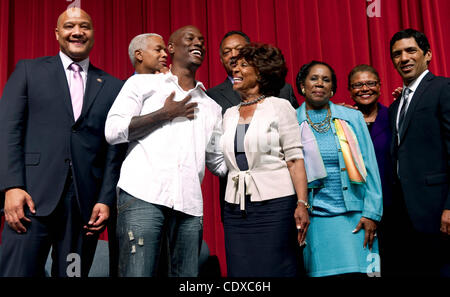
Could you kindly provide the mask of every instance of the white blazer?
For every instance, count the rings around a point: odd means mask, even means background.
[[[230,108],[225,112],[223,120],[223,128],[222,147],[226,164],[229,170],[225,197],[225,201],[236,204],[240,204],[241,209],[245,210],[245,194],[251,195],[251,202],[273,199],[295,194],[295,190],[286,162],[303,158],[300,130],[295,111],[288,100],[275,97],[268,97],[262,102],[258,104],[245,136],[244,141],[244,148],[249,167],[248,171],[240,171],[235,158],[234,145],[236,130],[239,120],[239,105]],[[246,192],[244,194],[244,183]]]

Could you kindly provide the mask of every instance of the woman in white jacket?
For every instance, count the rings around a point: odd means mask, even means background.
[[[239,92],[242,102],[238,105],[228,109],[224,115],[222,145],[226,164],[229,169],[224,208],[224,226],[228,276],[233,277],[270,277],[297,276],[299,267],[297,259],[300,252],[299,244],[303,246],[309,222],[307,196],[307,186],[299,127],[295,111],[287,100],[274,97],[284,84],[287,71],[283,55],[278,48],[262,44],[249,44],[240,50],[240,55],[233,61],[233,89]]]

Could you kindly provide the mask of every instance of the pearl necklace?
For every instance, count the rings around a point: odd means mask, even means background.
[[[257,98],[251,101],[245,102],[243,101],[242,100],[240,105],[242,106],[246,106],[254,104],[260,101],[265,98],[265,95],[262,95]]]

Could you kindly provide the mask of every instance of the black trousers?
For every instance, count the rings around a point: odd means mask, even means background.
[[[45,276],[45,263],[52,246],[52,266],[51,275],[55,277],[81,276],[87,278],[93,259],[97,243],[98,235],[87,236],[83,228],[83,223],[74,190],[71,174],[69,172],[63,194],[58,205],[49,216],[41,217],[32,215],[27,207],[25,207],[25,214],[32,222],[24,224],[28,231],[21,234],[17,233],[5,223],[2,235],[2,252],[0,262],[0,277],[24,277]]]
[[[382,220],[379,229],[381,268],[381,277],[401,277],[424,276],[429,277],[450,276],[449,272],[450,256],[450,236],[438,233],[425,233],[417,231],[413,226],[407,211],[401,186],[398,182],[394,188],[392,204],[385,208]]]

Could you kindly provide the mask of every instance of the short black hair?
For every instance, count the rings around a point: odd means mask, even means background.
[[[221,41],[220,46],[220,52],[224,40],[230,36],[235,35],[239,35],[243,37],[249,45],[250,41],[251,42],[249,37],[244,33],[241,31],[235,30],[231,30],[233,31],[228,31],[224,36]]]
[[[409,28],[398,32],[394,34],[390,41],[390,55],[392,60],[392,50],[393,46],[398,40],[410,38],[414,38],[419,47],[423,52],[424,56],[430,49],[430,45],[428,40],[425,34],[421,32],[411,28]]]
[[[334,70],[331,66],[326,63],[321,61],[316,61],[314,60],[310,62],[303,65],[300,69],[297,75],[296,80],[296,86],[299,94],[304,97],[306,95],[302,92],[301,88],[301,84],[305,84],[306,77],[307,77],[312,67],[316,65],[322,65],[326,66],[330,70],[332,77],[331,76],[332,84],[332,90],[334,94],[336,94],[337,86],[337,78]]]

